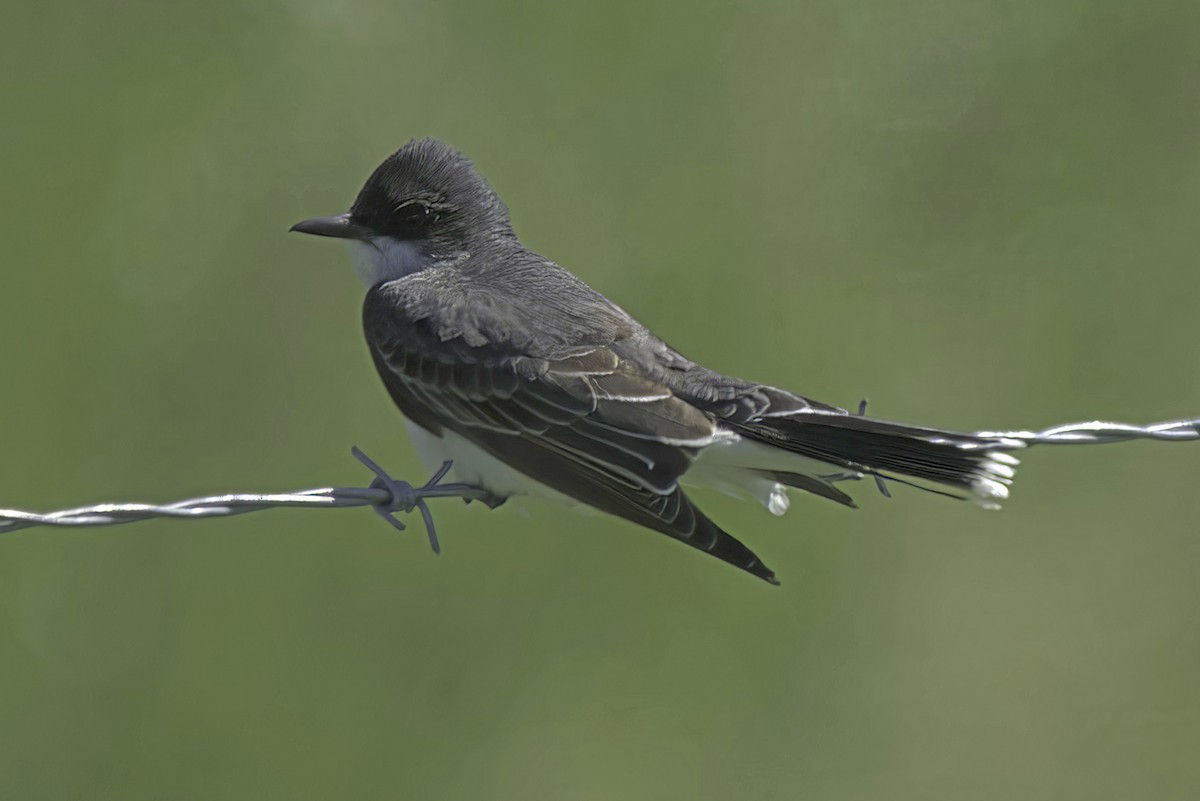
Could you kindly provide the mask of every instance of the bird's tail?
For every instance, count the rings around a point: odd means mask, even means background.
[[[986,508],[996,508],[1007,496],[1019,461],[1012,453],[1028,446],[1028,440],[1002,434],[968,434],[891,422],[859,415],[828,413],[804,413],[756,420],[733,426],[742,436],[831,466],[830,472],[816,477],[824,482],[873,475],[886,495],[884,480],[896,481],[954,497],[973,500]],[[807,490],[789,479],[788,474],[775,471],[771,478]]]

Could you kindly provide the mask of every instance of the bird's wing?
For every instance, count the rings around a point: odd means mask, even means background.
[[[713,417],[683,400],[618,355],[612,347],[632,323],[618,310],[591,309],[586,319],[557,320],[551,307],[559,293],[549,292],[538,299],[537,315],[519,306],[528,293],[491,292],[486,285],[453,285],[430,270],[373,288],[364,305],[364,329],[377,368],[395,402],[410,419],[437,435],[449,428],[523,474],[581,502],[671,536],[771,582],[774,575],[751,551],[703,515],[680,489],[678,481],[700,449],[722,435]]]

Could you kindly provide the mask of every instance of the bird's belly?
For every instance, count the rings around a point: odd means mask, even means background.
[[[483,488],[500,497],[533,497],[559,505],[574,508],[582,506],[579,502],[534,480],[514,469],[462,436],[446,428],[440,437],[406,419],[405,424],[408,435],[420,459],[431,472],[436,471],[446,460],[453,463],[451,474],[453,480]]]

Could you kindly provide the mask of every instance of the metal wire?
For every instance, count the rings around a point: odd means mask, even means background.
[[[1098,421],[1083,422],[1055,426],[1038,431],[978,432],[980,436],[1020,440],[1030,444],[1100,444],[1140,439],[1167,440],[1191,440],[1200,439],[1200,417],[1159,423],[1146,426],[1138,426],[1121,423]]]
[[[464,484],[441,482],[452,465],[447,461],[424,485],[418,486],[393,478],[355,446],[351,453],[376,475],[367,488],[318,488],[287,493],[253,494],[238,493],[196,498],[163,505],[139,503],[105,503],[45,513],[36,513],[13,509],[0,509],[0,534],[36,526],[74,527],[115,525],[154,518],[198,519],[229,516],[273,508],[343,508],[369,506],[398,530],[404,530],[405,526],[395,515],[420,511],[432,549],[439,554],[440,545],[427,499],[453,497],[484,501],[494,500],[487,490]],[[1172,421],[1143,426],[1097,421],[1060,425],[1037,431],[977,432],[981,436],[1010,440],[1013,448],[1041,444],[1098,444],[1140,439],[1180,441],[1200,439],[1200,418]],[[859,413],[865,412],[865,401]]]

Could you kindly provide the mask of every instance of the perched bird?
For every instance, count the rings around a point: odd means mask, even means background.
[[[775,575],[752,551],[709,519],[686,495],[680,483],[707,485],[756,498],[774,515],[788,509],[787,488],[799,489],[849,507],[855,504],[838,482],[865,477],[907,483],[993,508],[1006,497],[1018,461],[1012,454],[1030,443],[1019,435],[958,433],[873,419],[781,389],[716,373],[680,354],[607,298],[558,265],[523,246],[512,229],[507,208],[467,158],[436,139],[410,141],[375,169],[347,214],[298,222],[291,230],[347,240],[358,275],[368,288],[362,318],[371,355],[421,457],[432,466],[451,459],[458,480],[487,490],[491,507],[518,493],[584,504],[665,534],[775,584]]]

